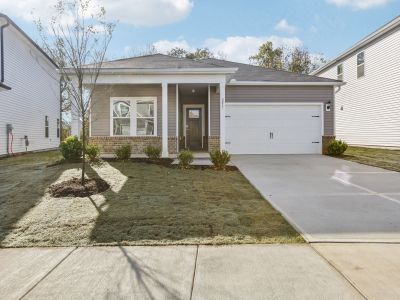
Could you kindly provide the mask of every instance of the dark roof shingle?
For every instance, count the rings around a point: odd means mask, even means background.
[[[339,81],[320,77],[295,73],[286,71],[282,71],[246,64],[212,58],[206,59],[196,60],[184,58],[179,58],[161,54],[155,54],[104,62],[101,68],[130,69],[167,69],[204,68],[216,69],[235,68],[239,69],[233,74],[229,75],[229,79],[233,79],[237,81],[249,81],[272,82],[337,82]]]
[[[230,75],[230,79],[233,79],[237,81],[255,81],[278,82],[339,82],[339,81],[321,77],[291,72],[272,69],[246,64],[234,62],[212,58],[201,60],[210,63],[225,67],[234,68],[238,68],[238,71],[234,74]]]

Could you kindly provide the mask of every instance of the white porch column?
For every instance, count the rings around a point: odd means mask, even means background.
[[[75,107],[73,106],[75,105],[71,105],[71,134],[72,136],[76,136],[79,138],[80,138],[81,126],[81,122],[80,118],[79,113]]]
[[[220,82],[219,86],[220,88],[220,148],[221,150],[225,150],[225,82]]]
[[[169,156],[168,149],[168,83],[166,82],[162,82],[162,157],[167,157]]]

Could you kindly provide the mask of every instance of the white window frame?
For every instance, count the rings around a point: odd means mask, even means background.
[[[157,136],[157,126],[158,128],[157,119],[157,97],[110,97],[110,136],[123,137],[135,136],[142,137],[150,137]],[[137,116],[136,118],[137,112],[137,101],[152,101],[154,104],[154,135],[137,135]],[[113,121],[115,117],[113,115],[113,102],[116,100],[129,101],[131,109],[130,112],[130,135],[114,135]],[[147,117],[150,118],[152,117]]]
[[[337,79],[339,80],[343,80],[344,76],[343,78],[344,68],[343,63],[341,63],[337,65],[336,69],[337,75]],[[341,73],[338,73],[338,70],[340,66],[341,68]],[[341,79],[339,78],[340,76],[341,78]]]
[[[365,61],[366,57],[364,49],[363,51],[358,52],[356,56],[356,67],[357,69],[356,68],[357,79],[359,79],[365,77]],[[358,55],[360,54],[363,53],[364,61],[363,63],[359,65],[358,62]],[[364,71],[362,76],[358,76],[358,68],[361,66],[363,66]]]

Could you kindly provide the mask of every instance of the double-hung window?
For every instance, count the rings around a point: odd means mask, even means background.
[[[60,119],[57,119],[57,138],[60,138]]]
[[[361,52],[357,54],[357,78],[363,77],[365,74],[365,56],[364,52]]]
[[[337,67],[337,79],[339,80],[343,80],[343,64],[339,64]]]
[[[49,120],[48,116],[45,116],[45,138],[48,138],[49,136]]]
[[[113,136],[155,136],[157,133],[157,127],[156,112],[157,98],[155,97],[111,97],[112,117],[112,121],[111,128]]]

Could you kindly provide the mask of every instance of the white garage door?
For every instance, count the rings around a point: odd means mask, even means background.
[[[248,104],[232,104],[226,103],[226,147],[229,152],[233,154],[310,154],[321,153],[322,149],[322,130],[323,118],[321,106],[320,104]]]

